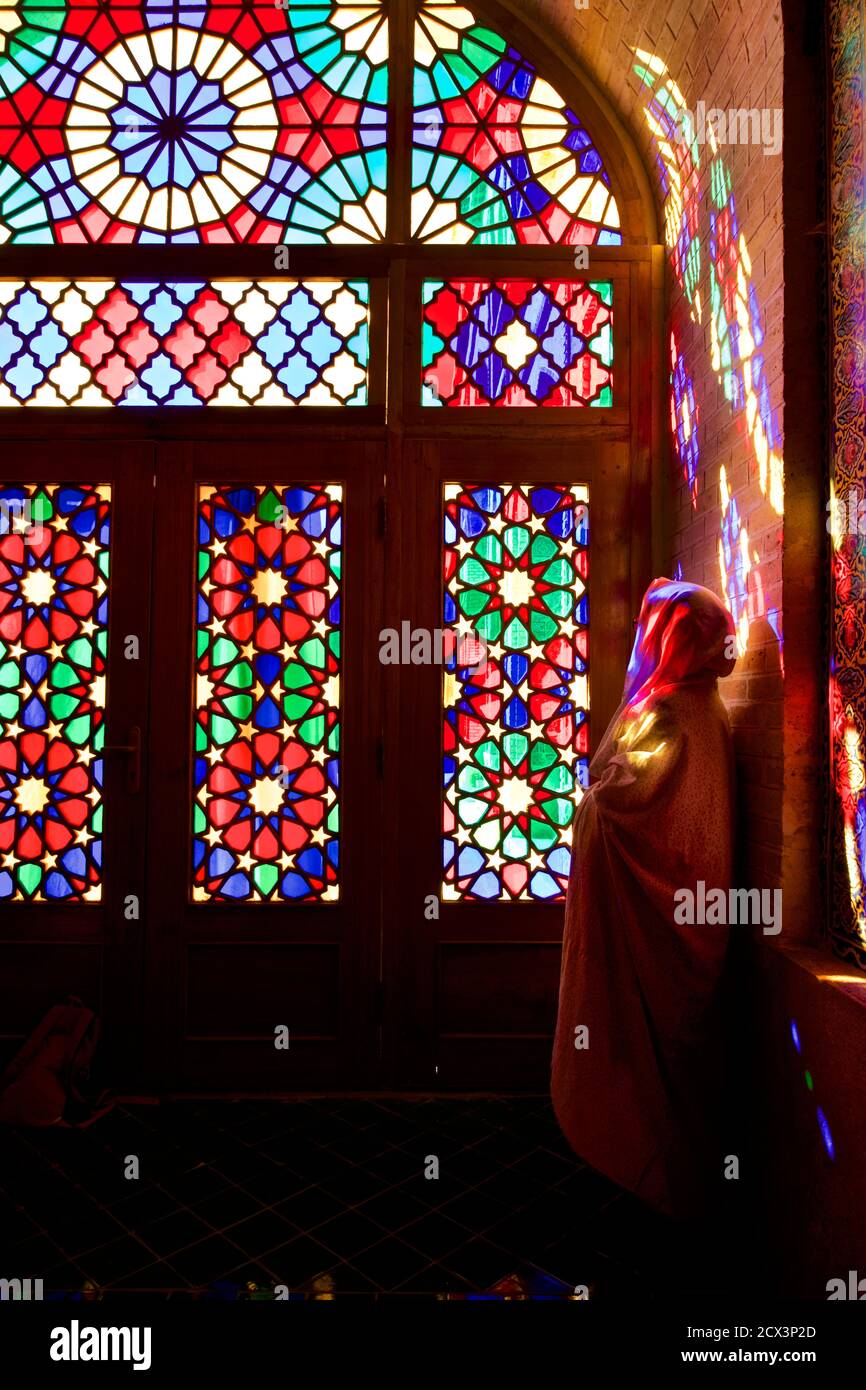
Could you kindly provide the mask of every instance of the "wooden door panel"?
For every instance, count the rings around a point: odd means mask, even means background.
[[[159,513],[156,546],[156,608],[167,618],[155,634],[153,703],[155,723],[163,731],[153,761],[151,889],[152,923],[148,970],[149,1013],[159,1020],[158,1081],[196,1089],[292,1090],[304,1086],[373,1084],[378,1046],[378,1006],[380,815],[377,608],[382,586],[378,507],[384,471],[380,451],[375,445],[296,439],[249,448],[239,443],[164,446],[158,463]],[[320,901],[291,900],[283,877],[266,901],[228,901],[226,895],[242,881],[250,884],[257,868],[255,833],[284,834],[285,809],[270,804],[274,767],[255,764],[247,790],[231,792],[253,825],[251,849],[225,851],[229,835],[208,824],[219,862],[231,864],[218,896],[206,896],[213,877],[193,891],[191,849],[195,517],[201,488],[276,489],[281,497],[312,482],[342,488],[343,552],[340,673],[341,739],[339,797],[341,808],[339,894]],[[288,604],[276,578],[250,581],[249,600],[257,616]],[[261,703],[244,723],[241,715],[228,747],[261,750]],[[299,863],[311,844],[329,844],[323,825],[315,824],[293,864]],[[279,725],[284,732],[290,706],[285,684],[278,683]],[[243,649],[259,686],[260,648]],[[275,1028],[288,1029],[289,1049],[275,1048]],[[260,548],[258,524],[252,510],[247,520]],[[222,769],[222,757],[212,744],[208,750]],[[211,804],[208,779],[203,804]],[[286,664],[279,682],[290,681]],[[206,851],[206,866],[218,862]]]
[[[8,662],[18,663],[20,709],[1,721],[0,819],[7,838],[15,825],[13,848],[4,843],[0,863],[19,886],[0,900],[0,1010],[3,1054],[10,1055],[50,1006],[76,993],[102,1016],[104,1039],[101,1061],[108,1079],[136,1077],[141,1052],[140,1001],[144,888],[146,772],[148,733],[147,680],[154,456],[149,445],[66,442],[61,452],[54,440],[0,443],[0,488],[19,487],[46,500],[34,503],[45,540],[31,532],[20,557],[9,551],[10,535],[1,536],[3,621],[15,625],[16,610],[20,613],[21,637],[3,642],[6,694],[12,700]],[[140,750],[137,779],[128,752],[135,740]],[[97,648],[107,626],[107,654]],[[9,749],[14,742],[20,752],[17,764]],[[107,558],[108,579],[99,578]]]
[[[441,668],[432,664],[401,666],[393,744],[386,762],[386,803],[402,807],[385,920],[386,1029],[393,1042],[389,1057],[395,1083],[417,1086],[546,1086],[556,1003],[563,900],[442,901],[442,801]],[[590,535],[588,551],[590,756],[614,709],[631,639],[628,444],[571,438],[567,445],[506,439],[417,443],[408,448],[393,527],[413,562],[401,565],[403,614],[417,629],[443,626],[441,552],[443,488],[446,483],[587,486],[589,493]],[[527,861],[541,867],[542,856],[536,853]]]

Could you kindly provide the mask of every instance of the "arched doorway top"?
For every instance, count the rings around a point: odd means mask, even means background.
[[[661,241],[658,208],[651,181],[637,143],[628,125],[607,93],[582,64],[578,53],[565,49],[560,41],[553,40],[540,23],[526,16],[518,0],[471,0],[470,8],[479,18],[497,28],[559,91],[589,133],[606,169],[619,208],[624,244],[655,244]]]

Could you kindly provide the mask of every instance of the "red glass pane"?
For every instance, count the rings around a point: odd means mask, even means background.
[[[443,821],[444,900],[559,900],[565,895],[570,869],[571,828],[576,805],[588,780],[588,495],[585,486],[477,484],[446,484],[444,518],[444,617],[446,630],[454,631],[443,681],[444,746]]]
[[[297,484],[288,486],[201,487],[199,497],[199,576],[197,585],[193,895],[195,901],[264,902],[335,901],[338,896],[340,750],[340,638],[342,489],[339,485]]]
[[[102,793],[108,623],[108,588],[111,490],[108,485],[66,484],[0,485],[0,901],[97,902],[102,892]]]
[[[612,405],[613,327],[612,284],[608,282],[461,279],[449,281],[428,280],[423,283],[422,401],[425,406],[583,407]]]

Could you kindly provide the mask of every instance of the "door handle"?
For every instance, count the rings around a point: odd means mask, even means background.
[[[141,756],[141,731],[139,726],[131,726],[128,737],[129,741],[124,744],[106,744],[103,749],[103,753],[122,753],[127,755],[129,759],[127,770],[127,790],[134,794],[139,792],[140,788]]]

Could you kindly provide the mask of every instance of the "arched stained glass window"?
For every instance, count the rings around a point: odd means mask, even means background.
[[[621,244],[619,212],[601,159],[579,118],[559,93],[504,37],[476,21],[470,10],[459,4],[434,0],[420,9],[415,34],[413,193],[413,235],[425,241],[462,244]]]
[[[400,6],[379,0],[106,0],[21,0],[3,6],[0,24],[0,240],[29,244],[336,244],[381,242],[387,237],[387,197],[401,199],[407,190],[387,187],[389,77],[399,87],[409,75],[389,70],[389,21]],[[496,245],[579,244],[618,245],[622,239],[617,205],[601,156],[575,110],[519,50],[462,5],[440,0],[418,7],[414,40],[411,235],[425,242]]]
[[[381,406],[384,402],[385,315],[377,310],[372,278],[406,246],[426,273],[407,282],[405,304],[392,284],[390,317],[422,340],[417,406],[609,407],[615,404],[614,284],[599,276],[549,275],[454,280],[441,274],[440,247],[498,255],[574,246],[612,252],[623,240],[617,199],[597,143],[555,82],[496,27],[453,0],[19,0],[0,9],[0,237],[10,278],[0,275],[0,409],[12,406]],[[44,254],[33,279],[13,277],[16,247]],[[62,279],[71,251],[93,252],[83,277]],[[196,275],[203,247],[217,255],[218,278]],[[171,250],[172,260],[110,259],[134,246],[141,257]],[[307,276],[302,259],[316,248],[325,256]],[[303,279],[273,279],[281,269]]]

